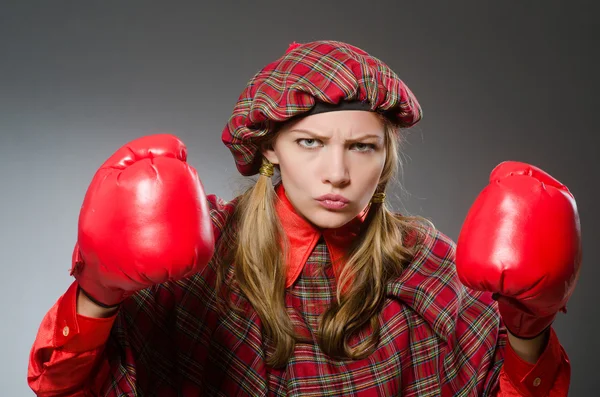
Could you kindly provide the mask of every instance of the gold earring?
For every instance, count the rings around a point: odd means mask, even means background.
[[[268,177],[272,177],[274,174],[274,168],[273,164],[269,162],[266,158],[263,158],[262,163],[262,165],[259,170],[260,175],[262,175]]]
[[[386,194],[384,193],[375,193],[372,197],[371,202],[374,203],[380,204],[384,202],[386,197]]]

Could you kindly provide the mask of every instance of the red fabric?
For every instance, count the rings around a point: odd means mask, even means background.
[[[200,317],[200,313],[206,312],[206,300],[189,301],[191,286],[198,287],[197,281],[180,290],[176,288],[184,283],[174,283],[167,286],[156,286],[156,298],[145,291],[125,302],[121,312],[121,322],[127,322],[128,317],[136,315],[127,323],[130,329],[114,325],[115,317],[107,319],[90,319],[76,314],[77,287],[75,282],[49,311],[44,318],[31,351],[28,375],[29,386],[40,396],[85,396],[110,385],[115,386],[115,355],[120,353],[107,348],[107,339],[112,338],[119,343],[119,349],[124,350],[127,361],[123,364],[127,370],[131,365],[133,371],[120,380],[120,390],[125,390],[125,386],[141,382],[144,375],[140,366],[136,376],[135,365],[141,365],[142,356],[131,358],[129,344],[134,345],[141,342],[138,338],[148,337],[147,343],[140,346],[162,353],[185,347],[186,335],[174,335],[181,340],[166,339],[159,332],[154,340],[148,333],[157,331],[154,323],[139,314],[154,315],[166,319],[161,327],[172,327],[171,313],[174,299],[181,301],[184,295],[189,302],[184,320],[198,314],[198,318],[213,321],[214,311],[207,317]],[[479,365],[479,359],[490,354],[490,350],[482,350],[475,342],[482,338],[491,338],[486,334],[471,333],[473,324],[468,321],[482,305],[491,305],[492,301],[486,298],[474,305],[462,310],[461,319],[454,328],[448,326],[443,317],[436,317],[428,307],[421,312],[423,301],[429,306],[443,307],[455,304],[457,300],[450,297],[448,289],[438,290],[437,277],[426,275],[440,265],[439,259],[446,256],[448,246],[435,243],[427,254],[428,262],[419,262],[419,277],[402,278],[395,288],[407,288],[398,293],[401,300],[393,300],[385,309],[382,318],[394,321],[388,330],[396,335],[395,348],[402,346],[397,365],[402,367],[402,378],[414,378],[417,386],[404,395],[430,395],[432,391],[419,390],[427,380],[439,377],[437,362],[441,359],[436,357],[414,356],[425,342],[429,344],[436,335],[441,335],[440,346],[448,345],[451,351],[453,344],[462,343],[463,353],[470,348],[477,348],[482,351],[465,356],[469,361],[449,367],[461,372],[465,366]],[[535,365],[527,364],[517,356],[507,344],[499,343],[495,354],[499,360],[504,356],[504,363],[492,395],[499,397],[528,396],[567,396],[570,379],[570,363],[555,334],[552,330],[548,344],[543,354]],[[243,334],[254,339],[248,344],[233,339],[233,334],[213,334],[208,340],[219,346],[236,346],[237,350],[222,352],[221,356],[256,362],[258,358],[251,348],[261,344],[260,334]],[[301,387],[306,376],[323,374],[324,368],[318,363],[297,362],[291,370],[295,376],[292,382]],[[258,367],[248,367],[247,373],[225,374],[252,382],[243,389],[235,389],[240,394],[251,394],[247,389],[263,381],[259,376]],[[410,312],[412,326],[416,327],[413,333],[409,333],[410,329],[399,321],[405,317],[395,315],[400,311],[405,312],[403,305],[414,308],[415,312]],[[179,381],[180,395],[197,395],[197,389],[187,379]],[[285,374],[279,370],[273,370],[265,387],[273,394],[278,379]],[[224,376],[219,368],[215,365],[205,367],[210,379]],[[453,386],[443,389],[451,390],[471,380],[459,375],[451,379]],[[278,208],[279,213],[294,219],[293,208],[281,201],[284,206]],[[385,389],[376,389],[355,395],[390,395]],[[383,345],[383,350],[378,350],[370,359],[377,361],[380,354],[384,354],[393,345]],[[201,366],[206,358],[206,353],[194,353],[193,359]],[[297,262],[303,277],[314,272],[315,268],[307,270],[304,264]],[[313,236],[314,230],[295,230],[289,235],[297,235],[301,232]],[[423,291],[415,295],[406,295],[409,291],[423,286]],[[293,228],[302,228],[310,226],[307,222],[296,222]],[[116,396],[121,394],[111,387],[105,395]],[[158,396],[171,396],[171,392],[154,390]],[[303,290],[295,290],[289,299],[296,299]],[[306,346],[300,353],[310,355],[312,347]],[[250,325],[237,323],[237,332]],[[240,369],[231,361],[227,361],[231,370]],[[190,348],[199,350],[199,343],[192,341]],[[155,307],[149,305],[155,300],[161,299],[161,303]],[[222,226],[222,218],[217,218],[216,226]],[[229,339],[224,341],[215,339],[214,335]],[[163,363],[157,360],[153,365],[160,367]],[[502,330],[495,337],[500,339],[504,334]],[[295,287],[304,279],[297,277]],[[443,396],[456,394],[445,390]],[[328,244],[328,249],[342,245]],[[139,335],[134,328],[134,324],[139,326]],[[360,375],[366,377],[373,376],[366,372]],[[69,327],[69,333],[63,332],[65,326]],[[124,392],[130,396],[135,389]],[[361,364],[350,362],[349,367]],[[159,297],[158,292],[169,292]],[[463,299],[474,299],[467,294]],[[306,303],[300,301],[292,307]],[[310,389],[305,389],[305,393],[311,394]],[[312,328],[306,328],[309,336]],[[202,283],[209,279],[203,276]],[[433,328],[437,334],[430,333]],[[114,333],[109,336],[110,328]],[[260,376],[267,376],[260,371]]]
[[[33,347],[30,354],[30,362],[28,370],[28,383],[37,396],[85,396],[84,391],[91,388],[91,381],[104,379],[109,369],[103,353],[105,344],[109,336],[111,328],[116,318],[116,314],[109,318],[101,319],[87,317],[76,314],[78,286],[76,280],[48,312],[42,321]]]
[[[360,227],[367,214],[366,210],[341,228],[320,230],[297,213],[285,193],[283,185],[279,185],[276,190],[280,205],[275,206],[283,228],[286,232],[287,239],[289,243],[287,266],[286,288],[291,287],[300,275],[307,260],[321,237],[325,239],[331,258],[333,268],[336,278],[340,276],[349,245],[360,231]]]
[[[533,396],[533,397],[544,396],[556,397],[567,396],[570,383],[570,362],[556,335],[555,331],[551,328],[548,344],[536,364],[531,364],[522,360],[507,343],[505,351],[504,363],[500,378],[500,390],[496,396],[500,397]]]

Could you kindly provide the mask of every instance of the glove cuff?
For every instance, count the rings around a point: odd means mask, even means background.
[[[512,305],[499,299],[498,303],[499,311],[505,326],[511,334],[521,339],[534,339],[546,331],[552,324],[556,316],[556,313],[545,316],[537,316],[517,308]]]
[[[119,302],[115,304],[107,304],[103,303],[96,299],[90,294],[83,289],[79,283],[79,291],[95,304],[103,308],[107,309],[111,309],[116,308],[120,306],[122,302]]]
[[[70,273],[78,282],[78,289],[91,301],[95,304],[103,308],[110,309],[118,307],[127,296],[125,291],[117,289],[111,289],[98,283],[99,276],[90,273],[80,254],[78,244],[76,244],[74,250],[72,260],[72,265]]]

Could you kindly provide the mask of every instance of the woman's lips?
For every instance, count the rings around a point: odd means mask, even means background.
[[[316,198],[316,199],[322,207],[329,209],[336,210],[342,209],[348,205],[350,201],[346,198],[344,196],[332,194],[327,194]]]

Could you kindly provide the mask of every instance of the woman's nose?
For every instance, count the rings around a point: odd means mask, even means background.
[[[322,165],[322,181],[337,187],[342,187],[346,185],[350,182],[349,167],[348,169],[347,159],[343,150],[335,149],[337,150],[330,150],[323,153]]]

